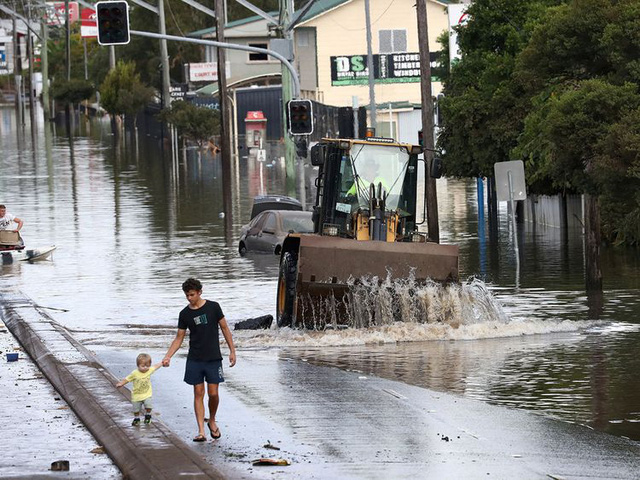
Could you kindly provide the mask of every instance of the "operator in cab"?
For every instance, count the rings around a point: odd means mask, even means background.
[[[362,166],[363,170],[362,172],[355,171],[355,180],[354,182],[347,192],[347,196],[361,196],[368,197],[371,183],[372,184],[377,187],[381,183],[383,188],[388,194],[390,187],[387,181],[381,174],[379,163],[373,161],[369,161]]]

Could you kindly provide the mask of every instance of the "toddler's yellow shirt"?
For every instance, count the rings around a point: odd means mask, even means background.
[[[152,396],[152,388],[150,378],[151,374],[157,370],[153,367],[150,367],[148,371],[144,373],[140,372],[138,369],[134,370],[131,374],[126,377],[126,381],[133,382],[132,400],[133,402],[142,401]]]

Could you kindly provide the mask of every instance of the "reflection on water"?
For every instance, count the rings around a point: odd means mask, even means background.
[[[192,149],[173,155],[148,136],[128,134],[116,145],[106,124],[97,123],[73,140],[50,133],[41,121],[35,134],[19,134],[12,109],[0,109],[0,202],[6,203],[10,212],[26,220],[23,233],[28,246],[57,245],[53,261],[0,267],[0,289],[19,288],[42,306],[68,309],[50,313],[86,343],[120,350],[167,345],[175,329],[177,312],[186,303],[179,286],[188,275],[202,278],[205,296],[219,301],[230,322],[274,312],[278,258],[270,255],[238,256],[237,241],[241,226],[249,221],[252,198],[259,194],[288,194],[300,198],[308,207],[313,203],[315,170],[309,165],[298,163],[299,181],[286,183],[280,145],[269,145],[266,162],[241,156],[233,159],[231,212],[223,212],[220,160]],[[521,265],[518,273],[506,215],[502,208],[497,238],[479,228],[475,181],[442,180],[438,182],[442,242],[460,244],[461,278],[477,277],[487,282],[491,295],[457,303],[477,322],[394,323],[361,330],[317,332],[290,331],[235,332],[239,348],[280,348],[285,356],[355,370],[581,422],[606,431],[639,439],[640,391],[637,383],[640,305],[640,256],[637,251],[603,248],[604,293],[601,299],[588,299],[583,290],[583,247],[580,233],[529,225],[519,225]],[[408,295],[399,316],[422,318]],[[498,317],[482,313],[478,299],[500,303],[491,307]],[[371,290],[362,290],[362,302],[372,301]]]

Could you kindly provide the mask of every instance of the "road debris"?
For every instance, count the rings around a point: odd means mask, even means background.
[[[265,458],[261,458],[252,461],[252,466],[288,466],[292,464],[289,461],[285,459]]]

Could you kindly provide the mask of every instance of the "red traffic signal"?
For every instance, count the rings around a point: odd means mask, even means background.
[[[97,19],[98,39],[98,43],[102,45],[113,45],[126,44],[130,42],[129,27],[129,15],[127,2],[123,1],[102,1],[95,5]]]
[[[289,129],[289,133],[292,135],[308,135],[313,132],[314,126],[312,104],[311,100],[291,100],[288,105]]]

